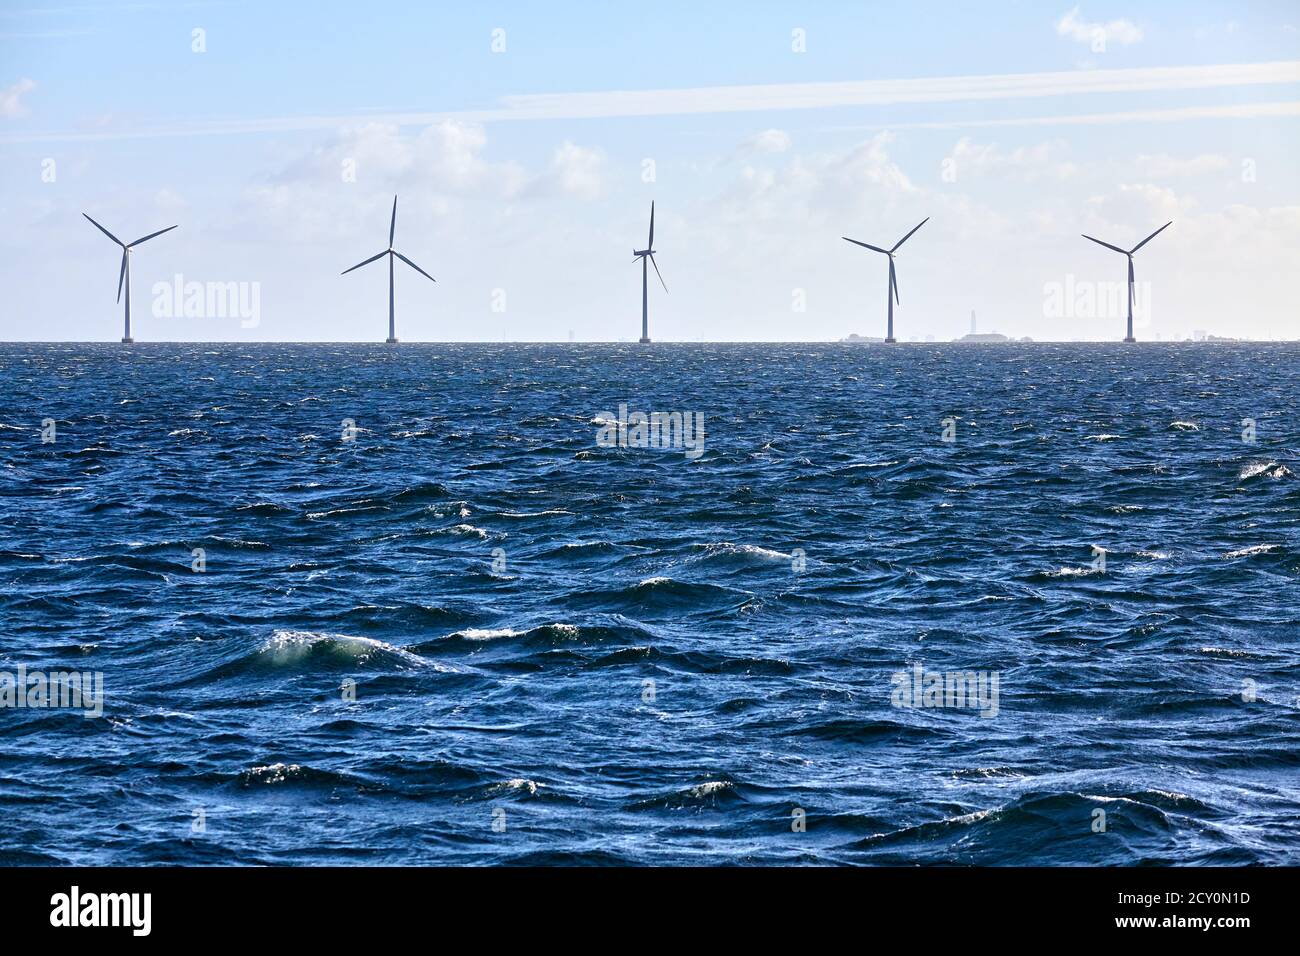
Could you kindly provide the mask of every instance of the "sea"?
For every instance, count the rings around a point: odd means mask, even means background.
[[[4,344],[0,353],[0,864],[381,865],[1103,865],[1300,864],[1300,346],[1293,344],[400,344]]]

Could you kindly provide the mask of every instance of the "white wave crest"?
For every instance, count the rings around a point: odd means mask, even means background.
[[[1262,544],[1236,550],[1225,553],[1224,558],[1229,559],[1251,556],[1270,552],[1277,549],[1279,546],[1275,544]]]

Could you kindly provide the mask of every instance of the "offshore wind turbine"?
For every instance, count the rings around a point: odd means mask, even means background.
[[[1082,236],[1107,248],[1125,255],[1128,260],[1128,301],[1127,334],[1124,342],[1133,344],[1136,340],[1133,334],[1134,274],[1133,255],[1158,234],[1173,223],[1170,221],[1145,238],[1132,249],[1127,251],[1123,249],[1082,233]]]
[[[648,345],[651,341],[648,335],[648,284],[647,259],[654,267],[657,275],[666,292],[666,285],[654,259],[653,241],[654,237],[654,202],[652,201],[648,239],[646,249],[638,251],[634,249],[634,261],[640,259],[643,269],[642,310],[642,331],[639,343]]]
[[[150,239],[176,228],[176,224],[138,239],[131,243],[124,243],[86,213],[82,215],[122,249],[121,265],[119,274],[118,301],[122,301],[123,286],[125,283],[124,332],[121,342],[128,345],[133,343],[131,323],[130,292],[130,252],[132,248]]]
[[[394,249],[393,244],[395,232],[395,219],[398,198],[395,194],[390,225],[389,247],[384,251],[371,257],[344,271],[343,275],[388,255],[389,275],[389,320],[387,344],[396,344],[398,340],[395,335],[394,294],[394,258],[399,259],[433,282],[437,281],[412,261]]]
[[[893,318],[894,306],[898,299],[898,293],[894,260],[894,253],[918,230],[927,222],[929,217],[925,219],[911,230],[890,249],[886,249],[846,237],[842,237],[847,241],[871,250],[887,255],[889,259],[889,285],[887,290],[888,320],[886,343],[896,343],[893,328]]]

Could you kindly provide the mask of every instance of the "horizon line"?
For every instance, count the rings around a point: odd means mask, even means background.
[[[137,340],[124,344],[117,339],[73,340],[0,340],[0,347],[14,345],[200,345],[215,346],[334,345],[371,345],[387,349],[409,345],[465,345],[488,346],[511,345],[627,345],[635,346],[684,345],[842,345],[850,346],[959,345],[1098,345],[1258,344],[1300,343],[1300,338],[1235,338],[1209,333],[1216,341],[1189,338],[1172,339],[1141,339],[1135,342],[1126,342],[1120,338],[1098,339],[1040,339],[1007,337],[1006,341],[988,341],[968,342],[961,339],[901,340],[891,343],[862,337],[854,342],[847,338],[796,340],[657,340],[651,343],[639,343],[634,339],[612,340],[508,340],[498,341],[476,340],[405,340],[395,343],[387,343],[380,339],[352,340]]]

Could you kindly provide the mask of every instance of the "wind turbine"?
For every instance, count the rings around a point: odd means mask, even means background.
[[[1124,342],[1133,344],[1136,340],[1133,334],[1134,281],[1134,274],[1133,255],[1158,234],[1173,223],[1170,221],[1145,238],[1131,250],[1125,250],[1090,236],[1083,233],[1083,237],[1119,253],[1126,255],[1128,260],[1128,303],[1127,334]]]
[[[397,197],[395,194],[390,227],[389,245],[386,250],[367,259],[344,271],[343,275],[388,255],[389,275],[389,329],[386,344],[396,344],[398,340],[395,335],[394,296],[394,258],[399,259],[433,282],[437,281],[412,261],[400,253],[396,252],[393,246],[395,231],[395,220],[397,204]]]
[[[887,335],[885,339],[885,343],[895,343],[893,328],[893,314],[894,306],[898,299],[894,254],[916,231],[928,221],[929,216],[910,231],[889,250],[843,236],[845,240],[868,249],[884,254],[889,257],[889,287],[887,291],[888,317]]]
[[[125,344],[133,344],[131,324],[130,291],[130,252],[132,248],[150,239],[176,228],[174,225],[142,237],[129,244],[125,244],[87,214],[82,215],[122,249],[122,256],[119,277],[118,301],[122,301],[122,293],[124,283],[126,292],[124,326],[124,335],[121,341]]]
[[[648,335],[648,283],[647,260],[654,266],[657,275],[666,292],[666,285],[654,259],[653,239],[654,235],[654,203],[652,200],[648,241],[645,249],[640,251],[634,250],[634,261],[640,258],[643,269],[642,324],[641,344],[649,344],[651,340]]]

